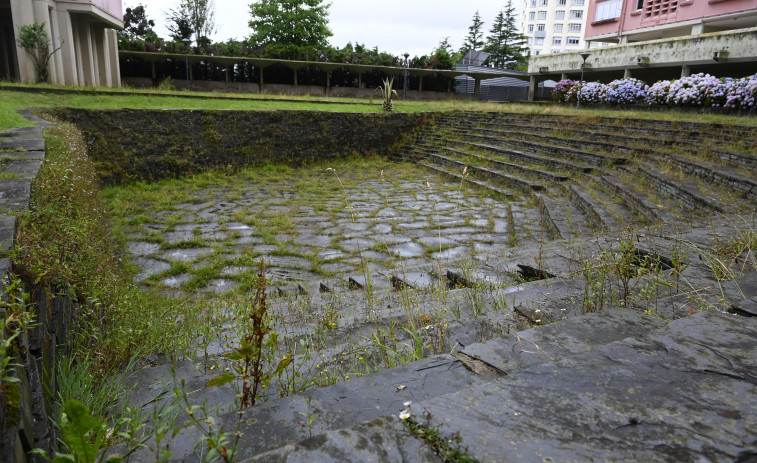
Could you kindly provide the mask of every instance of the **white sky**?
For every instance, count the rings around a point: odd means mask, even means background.
[[[497,13],[506,6],[507,0],[478,0],[474,2],[443,0],[388,0],[376,1],[354,0],[332,0],[329,19],[329,25],[333,33],[329,43],[340,48],[350,42],[359,42],[371,48],[378,45],[379,50],[398,55],[407,52],[414,56],[428,54],[435,48],[443,38],[448,36],[454,49],[458,49],[466,36],[474,14],[478,10],[484,23],[484,32],[486,36]],[[217,33],[211,37],[214,41],[225,41],[230,38],[241,40],[250,35],[251,31],[248,26],[250,0],[215,0]],[[165,26],[167,10],[178,7],[179,0],[124,0],[124,8],[144,4],[148,18],[156,21],[155,29],[159,36],[167,38],[168,32]],[[514,0],[513,5],[520,11],[522,0]],[[516,23],[520,26],[520,17]]]

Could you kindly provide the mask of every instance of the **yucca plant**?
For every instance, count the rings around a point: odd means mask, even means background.
[[[387,78],[383,80],[383,86],[379,86],[375,91],[380,91],[383,97],[382,109],[385,111],[393,111],[392,95],[397,96],[397,92],[392,89],[393,85],[394,78]]]

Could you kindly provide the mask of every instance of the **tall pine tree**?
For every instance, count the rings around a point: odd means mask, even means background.
[[[517,27],[516,22],[515,9],[512,4],[512,0],[509,0],[507,5],[496,17],[489,35],[486,40],[486,46],[484,50],[491,55],[488,62],[496,68],[501,68],[514,69],[525,63],[527,59],[524,54],[525,50],[526,36],[521,33]]]
[[[469,28],[469,32],[460,51],[464,54],[472,50],[481,50],[484,45],[483,34],[483,27],[484,23],[481,19],[479,12],[477,10],[474,15],[472,24]]]

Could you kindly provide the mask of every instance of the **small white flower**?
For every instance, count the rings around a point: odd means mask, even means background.
[[[410,418],[411,414],[409,410],[406,409],[401,412],[400,411],[399,417],[400,419],[405,420],[409,418]]]
[[[403,406],[408,407],[410,407],[412,405],[412,401],[407,401],[403,403]]]

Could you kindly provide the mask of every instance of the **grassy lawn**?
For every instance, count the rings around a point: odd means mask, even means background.
[[[68,87],[48,85],[39,85],[40,92],[13,91],[20,85],[0,82],[0,130],[31,124],[16,113],[17,109],[58,106],[85,108],[114,109],[120,108],[225,110],[307,110],[345,112],[381,112],[381,102],[377,95],[373,100],[359,99],[281,96],[275,95],[227,94],[175,91],[163,91],[122,88],[118,89]],[[464,110],[469,111],[496,111],[524,113],[575,115],[583,119],[597,117],[615,117],[700,122],[757,126],[757,119],[737,116],[678,111],[662,112],[637,110],[608,110],[586,109],[577,110],[573,107],[548,104],[509,103],[505,104],[455,100],[451,101],[403,101],[396,99],[394,108],[398,112],[437,111]],[[66,89],[72,92],[63,94],[46,92],[45,89],[54,90]]]

